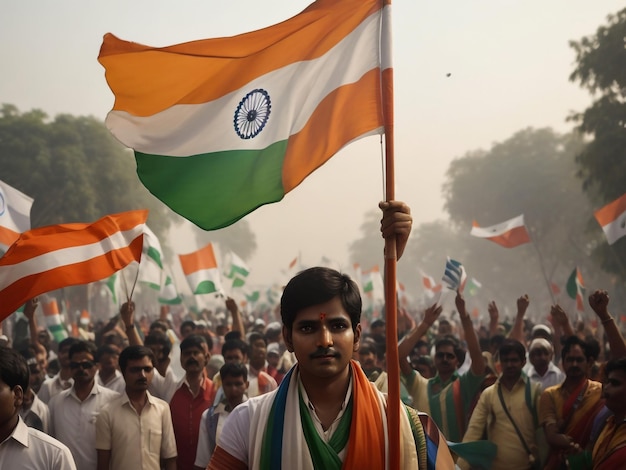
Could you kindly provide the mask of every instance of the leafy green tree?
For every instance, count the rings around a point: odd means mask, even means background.
[[[31,214],[31,224],[32,228],[51,224],[94,221],[107,214],[142,208],[150,209],[148,224],[158,235],[164,235],[170,223],[168,216],[170,212],[162,203],[150,195],[137,178],[132,157],[127,150],[112,137],[102,122],[92,117],[76,117],[68,115],[60,115],[51,120],[40,109],[21,113],[15,106],[4,104],[0,110],[0,165],[3,181],[34,198]]]
[[[591,138],[578,154],[577,161],[585,189],[597,208],[623,195],[626,190],[626,159],[623,152],[626,147],[626,50],[624,40],[626,36],[626,8],[608,17],[607,24],[600,26],[594,35],[570,42],[571,47],[576,51],[576,66],[569,79],[578,83],[592,93],[595,99],[585,111],[572,115],[571,119],[577,123],[580,132]],[[590,223],[597,238],[597,248],[595,253],[603,269],[618,274],[622,279],[626,279],[626,239],[622,239],[609,248],[596,224]]]

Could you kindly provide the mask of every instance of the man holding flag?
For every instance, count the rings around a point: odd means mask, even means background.
[[[385,451],[390,445],[385,424],[388,407],[385,395],[380,394],[367,379],[358,365],[351,360],[353,352],[358,351],[361,337],[360,321],[362,302],[357,286],[349,277],[329,268],[316,267],[300,272],[286,286],[281,301],[281,312],[284,338],[289,350],[295,353],[299,363],[292,368],[276,391],[249,400],[234,409],[223,429],[209,468],[214,470],[288,468],[311,469],[368,468],[387,469],[389,456]],[[445,440],[428,416],[406,408],[400,412],[401,445],[400,468],[455,468]],[[398,256],[402,253],[411,229],[412,221],[408,207],[400,201],[380,204],[383,211],[382,229],[384,237],[395,233]]]

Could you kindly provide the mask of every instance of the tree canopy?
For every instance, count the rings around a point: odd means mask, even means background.
[[[452,162],[448,170],[443,190],[449,221],[437,221],[416,226],[398,269],[399,278],[414,288],[421,285],[420,270],[438,280],[442,277],[446,256],[462,261],[469,275],[478,280],[483,286],[469,302],[485,312],[488,301],[493,299],[513,310],[516,298],[525,293],[531,296],[531,313],[538,317],[545,316],[549,305],[555,300],[568,307],[565,284],[573,269],[578,266],[588,287],[610,287],[606,275],[599,270],[590,255],[602,234],[598,225],[590,225],[592,207],[580,184],[575,158],[584,143],[578,134],[559,135],[550,129],[527,128],[488,149],[471,151]],[[487,240],[473,237],[469,234],[473,220],[484,227],[500,223],[524,213],[524,217],[533,242],[509,250]],[[374,240],[372,235],[370,241],[362,238],[351,246],[352,260],[365,259]],[[363,226],[364,233],[376,233],[374,225],[378,220],[369,214]],[[552,298],[546,277],[560,288],[562,293]]]
[[[21,113],[14,105],[4,104],[0,110],[0,166],[3,170],[1,179],[34,199],[31,214],[31,224],[33,228],[52,224],[94,221],[107,214],[142,208],[150,209],[148,224],[157,234],[164,234],[170,223],[167,208],[148,193],[136,177],[132,155],[112,137],[102,122],[92,117],[76,117],[69,115],[60,115],[51,120],[40,109]]]
[[[570,77],[572,81],[579,82],[582,87],[588,89],[594,96],[594,102],[583,112],[574,114],[570,118],[578,124],[579,131],[591,139],[582,147],[576,158],[585,189],[597,208],[623,195],[626,191],[626,159],[623,152],[626,147],[626,49],[623,44],[626,33],[626,8],[614,14],[608,17],[607,24],[600,26],[595,34],[569,43],[576,53],[576,66]],[[595,253],[603,269],[618,274],[622,279],[626,279],[626,239],[622,238],[609,248],[605,240],[599,243]]]

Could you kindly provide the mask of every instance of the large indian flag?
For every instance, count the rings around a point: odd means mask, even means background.
[[[293,18],[267,28],[233,37],[202,40],[160,48],[124,41],[110,34],[105,35],[98,59],[106,70],[106,79],[115,96],[114,106],[105,123],[116,138],[135,151],[139,178],[151,192],[175,211],[205,229],[216,229],[232,224],[261,205],[278,201],[343,147],[355,139],[383,131],[381,70],[391,71],[390,65],[381,59],[382,51],[389,51],[389,41],[381,41],[381,31],[387,31],[389,23],[389,0],[318,0]]]

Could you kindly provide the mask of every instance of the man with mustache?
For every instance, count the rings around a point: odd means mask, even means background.
[[[72,387],[57,394],[49,401],[50,421],[50,434],[63,443],[71,450],[78,470],[93,470],[97,465],[96,440],[96,419],[102,408],[115,398],[119,397],[119,393],[98,385],[95,381],[95,375],[98,368],[95,360],[97,348],[94,344],[88,341],[78,341],[69,348],[69,366],[72,371],[72,377],[74,381]]]
[[[357,285],[348,276],[330,268],[317,267],[302,271],[289,281],[283,292],[281,303],[282,332],[288,350],[294,353],[298,361],[284,378],[277,390],[248,400],[235,408],[225,423],[209,466],[213,470],[265,469],[332,470],[344,468],[353,469],[385,469],[388,465],[389,438],[386,427],[387,400],[368,379],[352,356],[359,348],[362,329],[360,322],[362,302]],[[454,465],[443,436],[427,416],[400,405],[400,468],[434,468],[452,470]],[[403,202],[382,202],[383,216],[380,227],[384,237],[394,239],[397,257],[401,256],[411,230],[412,221],[409,209]]]
[[[148,390],[151,381],[155,374],[155,355],[150,348],[138,344],[124,349],[119,356],[119,364],[125,383],[125,391],[121,396],[114,400],[102,410],[96,421],[97,470],[176,470],[176,446],[170,410],[167,402],[151,395]]]
[[[205,369],[210,357],[209,349],[206,339],[200,335],[193,334],[186,337],[180,344],[181,353],[180,358],[182,367],[185,371],[185,376],[170,401],[170,406],[177,447],[177,470],[193,470],[196,455],[201,417],[204,411],[213,404],[214,394],[213,382],[206,376]]]
[[[566,377],[563,384],[549,387],[542,393],[539,404],[539,422],[544,428],[546,437],[550,450],[545,467],[546,470],[554,470],[559,469],[564,465],[568,454],[577,453],[586,447],[588,443],[594,419],[603,406],[601,397],[602,391],[602,384],[588,379],[588,372],[593,360],[587,343],[576,336],[570,336],[563,342],[562,359]]]
[[[529,470],[538,459],[538,449],[535,437],[538,397],[541,392],[541,385],[531,381],[522,371],[526,361],[526,351],[524,345],[517,340],[507,339],[500,345],[499,354],[502,372],[496,382],[483,391],[473,412],[463,442],[481,440],[486,429],[487,439],[497,445],[497,451],[491,466],[491,470]],[[463,461],[461,468],[468,468]]]

